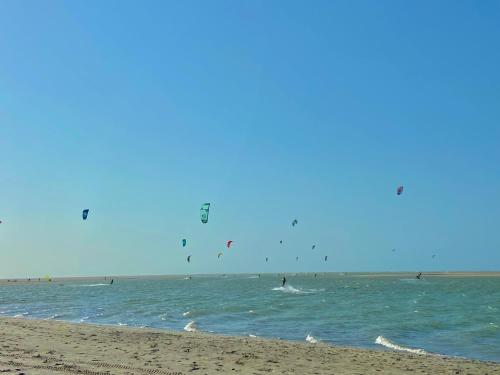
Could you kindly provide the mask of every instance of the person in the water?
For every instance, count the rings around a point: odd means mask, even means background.
[[[282,282],[282,287],[284,287],[286,283],[286,277],[283,277]]]
[[[420,280],[422,276],[422,274],[420,271],[416,277],[416,278]]]
[[[114,279],[111,279],[110,284],[111,286],[114,282]]]

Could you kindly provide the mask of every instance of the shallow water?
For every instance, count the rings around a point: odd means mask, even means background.
[[[181,276],[149,279],[115,279],[113,286],[103,282],[61,282],[7,285],[0,286],[0,315],[143,327],[196,330],[226,334],[288,339],[312,342],[316,340],[327,343],[370,348],[415,349],[427,352],[500,362],[500,277],[429,277],[423,280],[408,279],[397,277],[367,277],[348,275],[321,274],[316,278],[312,275],[287,276],[288,284],[283,288],[278,275],[264,275],[260,278],[248,275],[208,276],[193,276],[192,281]]]

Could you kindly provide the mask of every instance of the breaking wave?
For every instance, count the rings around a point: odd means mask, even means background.
[[[308,334],[305,340],[310,343],[314,344],[318,343],[318,340],[314,337],[312,335]]]
[[[422,349],[418,349],[408,348],[398,345],[394,343],[382,336],[378,336],[375,341],[375,343],[394,350],[407,352],[415,354],[425,355],[428,354],[427,352]]]
[[[184,330],[188,332],[196,332],[197,330],[196,324],[195,321],[190,321],[184,328]]]
[[[276,291],[280,291],[285,293],[300,294],[310,294],[323,291],[326,289],[308,289],[296,288],[291,285],[287,285],[283,287],[276,287],[271,290]]]
[[[76,285],[74,286],[81,287],[90,287],[107,286],[111,284],[97,283],[99,284],[84,284]]]

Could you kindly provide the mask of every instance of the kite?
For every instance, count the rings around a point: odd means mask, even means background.
[[[397,195],[401,195],[403,192],[404,188],[401,184],[401,186],[398,186],[397,191]]]
[[[297,218],[296,220],[295,218],[292,222],[292,226],[294,226],[298,224]]]
[[[219,260],[219,258],[224,254],[221,252],[219,252],[217,256]]]
[[[82,212],[82,216],[83,220],[86,220],[89,213],[89,209],[84,209]]]
[[[209,214],[210,203],[206,203],[202,205],[200,211],[200,217],[203,224],[204,222],[204,224],[208,222],[208,218]]]
[[[187,244],[187,240],[186,239],[182,239],[181,243],[182,241],[182,247],[185,247]]]
[[[312,250],[314,250],[316,246],[317,245],[313,245],[312,248]]]
[[[226,245],[228,249],[231,247],[233,241],[232,240],[228,240]]]
[[[187,261],[189,264],[191,256],[190,254],[187,258]]]

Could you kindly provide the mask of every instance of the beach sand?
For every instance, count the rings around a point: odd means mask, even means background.
[[[335,347],[326,345],[242,337],[232,337],[193,332],[175,332],[159,330],[69,323],[56,321],[0,318],[0,373],[13,374],[86,374],[90,375],[113,374],[292,374],[465,374],[500,374],[500,364],[437,356]]]

